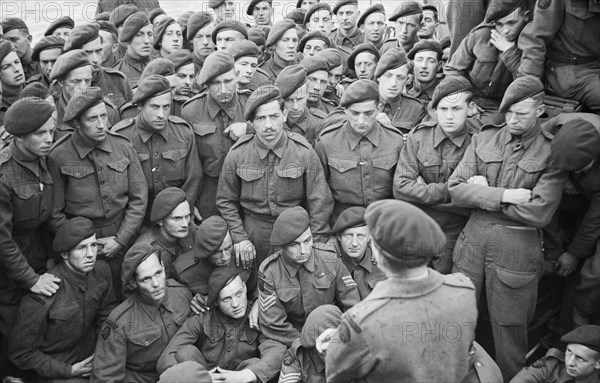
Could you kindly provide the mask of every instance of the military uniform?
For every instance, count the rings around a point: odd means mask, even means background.
[[[338,105],[335,101],[328,99],[324,97],[320,97],[320,99],[316,102],[307,102],[307,107],[311,109],[315,109],[323,111],[325,114],[329,114],[332,110],[336,108]]]
[[[102,13],[106,12],[110,12],[117,8],[120,5],[125,3],[121,0],[98,0],[98,6],[96,10],[96,16]],[[131,4],[136,6],[140,11],[149,11],[156,8],[160,7],[159,0],[128,0],[126,4]]]
[[[358,263],[353,259],[344,253],[337,241],[335,241],[334,244],[336,251],[340,259],[346,268],[350,273],[353,279],[356,283],[359,291],[360,299],[363,300],[369,295],[376,285],[378,283],[387,279],[387,276],[380,270],[372,253],[371,244],[369,244],[362,258]]]
[[[481,345],[474,341],[469,352],[469,371],[461,383],[503,383],[504,380],[499,368],[495,362]]]
[[[565,353],[555,348],[551,348],[542,359],[535,362],[530,366],[521,370],[515,377],[510,380],[511,383],[566,383],[570,382],[585,383],[596,383],[600,382],[600,376],[596,371],[589,376],[583,379],[575,379],[569,376],[566,371],[565,360]]]
[[[125,75],[117,70],[109,68],[100,67],[98,72],[93,77],[92,82],[92,86],[96,86],[103,89],[105,97],[109,98],[116,107],[117,111],[124,103],[131,101],[133,94],[130,86]]]
[[[351,51],[356,46],[362,43],[364,39],[364,34],[358,27],[353,34],[349,36],[345,36],[341,33],[339,27],[338,30],[332,32],[329,36],[332,43],[341,48],[342,47],[346,48]]]
[[[319,109],[313,108],[305,108],[305,109],[301,116],[294,120],[290,117],[289,113],[284,128],[288,130],[301,135],[313,146],[318,135],[317,129],[322,123],[326,116],[327,118],[327,113]]]
[[[279,380],[280,383],[326,383],[325,374],[325,362],[315,349],[307,349],[302,346],[300,338],[297,338],[288,349],[285,354],[281,368],[281,372]]]
[[[24,73],[26,80],[27,80],[36,76],[40,73],[39,65],[39,61],[32,61],[31,58],[27,61],[24,57],[21,61]]]
[[[383,111],[388,117],[392,125],[405,135],[409,132],[427,116],[427,109],[418,99],[401,93],[397,99],[389,102],[385,102]]]
[[[419,82],[415,78],[412,84],[407,84],[407,94],[412,97],[417,99],[425,105],[427,105],[431,100],[435,89],[439,83],[441,79],[435,78],[427,87],[423,88]]]
[[[158,305],[146,301],[139,293],[135,293],[113,310],[101,330],[96,347],[90,383],[102,382],[107,383],[113,382],[152,383],[159,381],[156,366],[159,357],[171,339],[191,314],[190,304],[192,296],[188,289],[173,280],[167,280],[164,300]]]
[[[297,56],[292,62],[285,62],[280,59],[277,55],[273,55],[270,59],[262,63],[258,68],[262,70],[267,74],[270,84],[274,83],[277,77],[282,70],[286,67],[292,65],[298,64],[300,61]]]
[[[259,322],[262,330],[265,335],[288,346],[299,336],[308,315],[319,306],[325,304],[335,304],[344,311],[352,307],[360,301],[357,285],[343,264],[332,250],[324,244],[314,243],[310,258],[302,265],[292,263],[286,259],[281,250],[274,253],[262,262],[259,269]]]
[[[147,65],[151,62],[153,58],[151,57],[146,60],[142,61],[136,60],[129,55],[125,52],[124,56],[111,68],[113,69],[122,72],[125,76],[128,81],[130,87],[132,88],[137,85],[139,81],[143,71]]]
[[[52,96],[55,102],[57,117],[57,128],[55,134],[55,141],[57,141],[61,138],[69,133],[74,131],[75,129],[72,125],[63,123],[63,119],[69,102],[65,97],[62,89],[57,86],[56,89],[53,89]],[[121,115],[116,105],[107,96],[102,99],[106,106],[108,117],[108,121],[110,125],[117,124],[121,119]]]
[[[396,38],[392,38],[394,39],[389,39],[384,42],[380,49],[380,54],[383,55],[389,50],[393,48],[400,48],[404,50],[404,51],[408,53],[414,46],[419,40],[418,38],[411,44],[407,46],[402,46]]]
[[[7,110],[13,103],[19,99],[21,93],[25,86],[23,85],[16,87],[8,85],[4,83],[2,85],[2,90],[0,100],[0,123],[3,125],[4,118],[3,117]]]
[[[269,75],[263,70],[261,68],[257,68],[255,73],[252,78],[251,82],[248,84],[239,84],[239,89],[247,89],[251,92],[260,86],[270,84],[271,80],[269,79]]]
[[[85,275],[74,272],[63,262],[48,271],[61,279],[60,289],[52,296],[48,297],[38,294],[30,293],[23,298],[18,312],[16,326],[11,335],[8,353],[11,360],[20,370],[32,370],[42,379],[56,378],[65,379],[60,381],[70,381],[72,365],[89,357],[94,353],[97,335],[97,331],[118,303],[112,285],[110,268],[104,261],[98,260],[93,269]]]

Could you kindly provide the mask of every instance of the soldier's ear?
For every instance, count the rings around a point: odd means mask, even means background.
[[[537,108],[536,115],[538,118],[542,116],[545,112],[545,104],[541,103]]]
[[[158,226],[162,227],[163,225],[163,220],[160,220],[157,222]]]
[[[69,252],[61,252],[60,255],[63,260],[67,260],[69,255]]]
[[[380,101],[377,105],[377,109],[378,113],[381,113],[384,109],[384,103]]]

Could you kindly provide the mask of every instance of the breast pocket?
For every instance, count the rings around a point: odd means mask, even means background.
[[[498,180],[500,173],[503,158],[502,153],[496,152],[491,150],[487,148],[477,148],[476,153],[480,161],[478,161],[478,175],[485,176],[487,179],[489,186],[494,187],[498,186]]]
[[[118,160],[106,164],[111,171],[110,177],[111,187],[115,192],[115,195],[122,195],[126,193],[128,189],[128,168],[130,163],[129,159],[124,157]]]
[[[225,329],[219,326],[212,324],[206,324],[204,327],[204,331],[210,343],[217,344],[221,342],[225,335]]]
[[[427,183],[437,183],[439,178],[439,174],[441,169],[442,161],[440,157],[436,154],[431,153],[423,151],[419,151],[417,154],[417,158],[419,162],[420,175],[422,176]]]
[[[300,292],[300,287],[298,286],[281,286],[283,287],[278,287],[276,290],[277,298],[284,303],[284,304],[289,303],[297,297],[299,296]]]
[[[98,185],[94,167],[87,164],[80,165],[66,165],[61,167],[61,173],[68,177],[66,185],[66,191],[65,200],[77,203],[88,202],[93,202],[97,194]]]
[[[162,345],[160,340],[162,336],[161,327],[155,326],[132,332],[127,334],[128,344],[128,364],[145,366],[150,361],[156,361],[156,355],[161,352],[165,345]]]
[[[248,328],[247,329],[240,331],[238,336],[238,340],[244,344],[252,345],[256,347],[258,347],[258,338],[259,334],[258,331]]]
[[[537,183],[544,171],[547,167],[547,162],[543,160],[535,159],[523,159],[517,163],[517,174],[515,180],[515,187],[520,188],[532,189]]]
[[[316,302],[315,301],[316,306],[324,304],[329,304],[334,302],[335,298],[335,275],[333,271],[329,271],[319,275],[312,283],[313,287],[313,292],[315,296]]]
[[[254,165],[240,165],[236,170],[236,174],[241,178],[241,190],[240,197],[242,201],[251,202],[262,202],[266,198],[267,190],[265,173],[265,169],[259,167]]]
[[[328,160],[330,174],[329,179],[330,177],[329,183],[332,189],[342,193],[348,191],[353,195],[357,194],[356,190],[362,190],[362,183],[360,171],[358,167],[359,159],[355,158],[347,158],[332,156]]]
[[[276,188],[277,201],[280,203],[293,203],[302,201],[305,195],[304,176],[304,167],[298,164],[287,164],[276,168],[277,179]]]
[[[13,205],[13,220],[22,222],[36,219],[40,216],[39,205],[39,196],[40,190],[38,184],[23,184],[19,185],[13,185],[12,187],[15,197],[12,201]]]
[[[392,186],[394,173],[398,159],[398,151],[393,151],[391,152],[384,153],[374,156],[372,159],[374,182],[373,186],[375,190],[388,195],[382,195],[382,197],[392,196]]]
[[[215,123],[205,122],[192,124],[192,127],[197,138],[198,148],[200,156],[203,159],[207,158],[214,157],[217,152],[218,135],[216,134],[217,130],[217,126]]]
[[[76,304],[71,304],[67,306],[55,303],[48,313],[49,320],[45,338],[53,343],[58,342],[63,342],[67,339],[71,339],[78,338],[78,334],[81,334],[83,330],[82,325],[80,307]]]
[[[470,72],[471,79],[478,87],[478,89],[485,89],[488,85],[495,67],[498,61],[498,52],[495,47],[486,43],[482,42],[476,44],[473,49],[473,52],[475,56],[475,61],[473,62],[473,66]]]
[[[184,182],[186,177],[185,170],[185,160],[188,153],[185,148],[178,148],[176,149],[167,150],[162,153],[163,161],[163,167],[161,174],[164,180],[172,186],[180,186]]]

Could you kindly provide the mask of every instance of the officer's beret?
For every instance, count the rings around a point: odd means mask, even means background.
[[[275,22],[267,38],[266,45],[270,46],[278,42],[278,41],[283,35],[287,31],[291,29],[295,29],[296,27],[295,23],[291,20],[282,20]]]
[[[227,234],[228,230],[227,222],[220,216],[216,215],[203,220],[201,224],[198,227],[195,237],[195,241],[194,248],[199,258],[206,258],[209,256],[218,252]]]
[[[61,226],[60,226],[56,232],[52,247],[54,252],[57,253],[67,252],[77,246],[80,242],[93,236],[95,233],[93,222],[87,218],[78,216],[68,220]]]
[[[97,21],[100,27],[100,30],[105,31],[106,31],[115,35],[115,36],[118,35],[118,31],[115,25],[112,23],[108,21],[100,20]]]
[[[119,42],[125,43],[131,41],[135,36],[139,30],[148,25],[150,25],[150,22],[144,12],[137,12],[127,18],[123,24],[123,28],[119,37]]]
[[[96,23],[88,23],[90,24],[79,25],[72,30],[64,46],[64,51],[66,52],[75,49],[81,49],[84,45],[89,43],[99,38],[100,24]]]
[[[348,68],[354,71],[355,67],[355,60],[357,55],[363,52],[367,52],[373,54],[378,62],[380,57],[380,53],[376,46],[371,43],[367,42],[368,43],[362,43],[354,47],[348,58]]]
[[[379,92],[377,83],[371,80],[361,79],[350,84],[343,94],[340,101],[340,106],[346,108],[353,104],[370,100],[379,101]]]
[[[440,42],[441,47],[442,45],[442,50],[443,50],[450,47],[451,43],[450,37],[449,36],[445,36]]]
[[[366,223],[364,219],[365,208],[360,206],[356,206],[345,209],[339,216],[331,230],[332,234],[342,234],[345,230],[350,228],[357,227],[366,226]]]
[[[299,206],[286,209],[276,219],[270,239],[271,245],[281,247],[290,244],[306,231],[309,226],[309,216],[306,210]]]
[[[305,34],[300,41],[298,49],[299,53],[303,51],[308,41],[313,40],[320,40],[325,42],[327,48],[331,46],[331,40],[320,31],[316,30],[318,31],[311,31]]]
[[[101,21],[105,21],[109,22],[111,12],[105,11],[107,12],[102,12],[96,15],[95,17],[95,21],[97,22]]]
[[[552,160],[559,169],[566,171],[573,171],[582,169],[595,159],[600,155],[600,135],[595,127],[589,122],[582,119],[574,119],[565,123],[558,131],[552,140],[551,145]]]
[[[377,66],[374,75],[375,78],[378,78],[383,75],[386,71],[398,68],[406,64],[407,64],[408,60],[404,49],[398,47],[390,49],[385,53],[381,57],[377,64]]]
[[[334,14],[337,14],[337,11],[342,7],[346,5],[358,5],[358,0],[338,0],[335,4],[332,10],[333,15]]]
[[[6,41],[0,40],[0,63],[2,62],[7,55],[13,51],[14,51],[14,49],[9,41]]]
[[[432,109],[436,109],[438,104],[444,97],[462,92],[468,92],[472,91],[472,87],[470,82],[465,77],[458,75],[452,75],[444,78],[436,87],[433,94],[431,99],[430,106]]]
[[[65,76],[72,70],[90,65],[89,59],[85,51],[81,49],[74,49],[59,56],[54,65],[51,71],[50,78],[52,80],[63,78]]]
[[[208,3],[208,7],[214,9],[218,7],[224,3],[226,1],[224,0],[209,0]]]
[[[26,135],[37,130],[52,117],[53,109],[49,102],[37,97],[29,97],[17,100],[7,110],[4,117],[4,126],[6,131],[13,135],[17,136]]]
[[[306,24],[311,21],[310,20],[311,16],[316,12],[320,10],[326,10],[330,13],[332,13],[331,8],[329,4],[325,2],[321,3],[320,2],[315,4],[314,4],[308,9],[304,18],[304,24]]]
[[[158,193],[153,202],[150,217],[150,222],[155,223],[165,218],[179,205],[187,200],[186,193],[182,189],[175,187],[169,187]]]
[[[294,65],[291,65],[284,68],[277,77],[274,84],[280,90],[282,99],[286,99],[292,95],[297,90],[306,83],[307,79],[307,70],[302,66],[298,64]]]
[[[385,9],[383,5],[381,4],[374,4],[365,10],[360,16],[358,20],[357,25],[359,27],[363,25],[367,17],[372,14],[377,13],[382,13],[385,17]]]
[[[225,20],[217,24],[214,29],[212,33],[212,39],[213,43],[216,43],[216,38],[218,34],[222,31],[230,30],[237,31],[243,35],[246,40],[248,37],[247,29],[245,25],[237,21],[233,20]]]
[[[583,345],[597,352],[600,352],[600,326],[594,325],[583,325],[578,327],[561,337],[561,341],[568,344],[578,344]]]
[[[103,102],[103,92],[101,88],[93,86],[95,87],[89,87],[81,92],[77,92],[71,99],[68,104],[63,118],[63,122],[69,122],[77,119],[91,108]]]
[[[432,39],[424,39],[418,41],[409,52],[407,55],[408,59],[414,60],[415,56],[418,52],[425,51],[432,51],[437,53],[438,60],[442,60],[441,59],[443,52],[442,46],[439,42]]]
[[[2,21],[2,25],[3,31],[5,34],[13,30],[17,29],[21,29],[26,30],[29,34],[29,29],[26,24],[22,19],[14,17],[10,17]]]
[[[71,17],[67,16],[62,16],[56,20],[51,23],[46,30],[43,36],[47,36],[52,35],[52,34],[56,29],[61,28],[69,28],[73,29],[75,25],[74,21]]]
[[[160,47],[161,41],[166,31],[169,26],[176,23],[175,19],[171,17],[167,16],[158,23],[154,30],[154,49],[160,49]]]
[[[133,15],[139,11],[138,7],[132,4],[123,4],[114,9],[110,14],[109,21],[114,24],[117,28],[121,26],[129,16]]]
[[[20,99],[24,98],[33,97],[37,97],[45,100],[49,94],[49,88],[43,83],[39,81],[34,81],[27,85],[21,92],[19,96]]]
[[[158,383],[179,383],[183,382],[206,383],[212,383],[212,379],[206,369],[199,363],[192,361],[184,361],[186,362],[179,363],[167,369],[160,375]]]
[[[257,108],[262,105],[282,98],[280,90],[276,86],[272,85],[263,85],[254,90],[247,101],[244,118],[248,121],[254,120],[253,119]]]
[[[258,46],[260,46],[265,45],[266,41],[266,36],[265,32],[261,29],[253,27],[248,29],[248,40],[252,41],[253,42]]]
[[[249,15],[252,16],[253,14],[254,9],[257,4],[263,1],[267,1],[270,4],[272,4],[272,0],[251,0],[246,12],[248,16]]]
[[[344,63],[342,55],[339,50],[340,49],[334,48],[327,48],[325,49],[319,53],[319,56],[324,58],[328,61],[330,70],[331,69],[336,68],[340,66],[340,65],[344,65]]]
[[[288,19],[293,21],[297,24],[304,24],[304,20],[307,10],[305,9],[299,8],[295,8],[291,10],[286,14],[285,19]]]
[[[308,75],[316,71],[324,71],[329,72],[329,65],[326,59],[318,55],[316,56],[308,56],[300,61],[299,65],[306,69]]]
[[[509,15],[521,6],[525,4],[525,0],[492,0],[488,6],[485,16],[485,22],[492,22]]]
[[[172,61],[166,58],[158,58],[151,61],[144,69],[140,77],[140,81],[152,75],[170,76],[175,74],[175,69],[174,65]]]
[[[150,243],[146,242],[141,242],[133,245],[125,254],[121,268],[121,275],[122,287],[127,288],[130,281],[138,266],[149,257],[152,253],[158,253],[158,250],[155,250]]]
[[[260,57],[261,52],[257,45],[253,42],[249,40],[244,40],[240,41],[236,41],[226,50],[231,54],[235,61],[242,57]]]
[[[512,105],[537,95],[544,91],[543,83],[536,77],[531,75],[527,75],[516,79],[509,85],[505,92],[499,108],[500,113],[505,113]]]
[[[236,268],[232,267],[217,267],[211,274],[208,281],[208,285],[207,306],[213,306],[217,302],[219,295],[220,291],[230,283],[235,277],[240,276],[240,270]]]
[[[157,8],[154,8],[148,12],[148,18],[152,24],[154,20],[157,16],[162,15],[166,15],[166,11],[159,7],[155,7]]]
[[[32,56],[32,61],[39,61],[39,54],[44,51],[49,49],[60,48],[61,52],[65,44],[65,40],[61,37],[55,36],[45,36],[38,41],[35,45],[33,49]]]
[[[445,247],[446,238],[443,232],[435,221],[420,209],[407,202],[387,199],[374,202],[368,206],[365,213],[365,220],[370,229],[373,241],[383,250],[380,254],[393,264],[408,265],[419,265],[438,255],[439,251]]]
[[[171,91],[171,87],[169,82],[167,78],[161,75],[153,74],[141,80],[138,84],[137,90],[133,97],[132,101],[131,101],[133,105],[141,105],[145,101],[151,98]],[[173,65],[170,61],[168,62]]]
[[[221,75],[229,72],[234,69],[235,62],[233,56],[229,53],[225,51],[217,51],[210,54],[205,60],[197,80],[199,86],[208,85],[217,77]]]
[[[331,304],[325,304],[319,306],[309,314],[305,322],[300,335],[300,339],[301,345],[305,348],[314,348],[316,345],[316,339],[326,330],[330,328],[335,329],[341,324],[342,313],[339,307]]]
[[[202,11],[192,14],[190,17],[187,24],[187,39],[192,40],[198,31],[211,23],[215,20],[212,15],[207,12]]]
[[[388,20],[393,22],[397,20],[397,19],[401,17],[405,17],[413,15],[422,14],[423,12],[422,7],[419,3],[415,2],[404,2],[397,6],[394,10],[391,16]]]
[[[186,49],[174,49],[166,58],[173,63],[174,69],[176,72],[180,68],[186,65],[193,63],[193,56],[192,52]]]

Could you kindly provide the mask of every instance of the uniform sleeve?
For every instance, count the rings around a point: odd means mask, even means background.
[[[545,357],[533,363],[531,366],[522,369],[511,379],[509,383],[544,383],[550,381],[553,369],[550,366],[554,367],[557,360],[553,359],[547,360]]]
[[[103,325],[105,321],[116,306],[118,306],[119,301],[118,300],[114,289],[114,285],[112,279],[112,274],[109,267],[106,263],[102,262],[102,266],[101,267],[97,260],[96,267],[97,269],[102,271],[102,275],[108,283],[108,287],[102,296],[100,303],[96,312],[96,322],[97,332],[99,332]]]
[[[336,262],[335,266],[336,270],[336,300],[341,309],[345,311],[353,307],[356,303],[360,302],[360,295],[357,284],[353,279],[351,275],[345,266],[339,258],[335,258]]]
[[[469,33],[462,41],[456,51],[452,55],[450,60],[444,68],[444,73],[446,76],[453,75],[460,75],[468,78],[469,69],[470,71],[476,58],[473,52],[473,48],[476,41],[475,37],[473,33]]]
[[[261,357],[259,361],[248,366],[247,368],[251,370],[258,378],[262,383],[266,383],[275,376],[280,371],[284,355],[286,351],[286,346],[276,341],[269,339],[262,335],[259,336],[259,349]]]
[[[203,181],[203,173],[202,166],[196,144],[194,133],[190,128],[191,143],[188,147],[188,156],[185,167],[185,170],[187,177],[181,188],[186,193],[188,200],[193,205],[195,204],[198,198],[199,192],[201,190]]]
[[[506,67],[511,73],[513,75],[513,79],[517,77],[517,73],[521,60],[522,51],[515,45],[505,51],[500,53],[499,57]]]
[[[96,346],[92,367],[92,371],[90,383],[120,383],[125,381],[126,371],[127,349],[127,338],[123,328],[119,328],[115,323],[108,319],[101,330]]]
[[[592,197],[589,206],[573,239],[568,248],[568,252],[575,256],[582,258],[586,258],[592,255],[597,242],[600,237],[600,192],[596,192]]]
[[[204,336],[203,315],[199,314],[188,318],[186,321],[169,342],[158,360],[156,369],[159,374],[161,374],[169,368],[184,361],[177,360],[176,355],[179,350],[186,346],[193,346]]]
[[[60,164],[56,162],[52,155],[49,155],[47,159],[48,170],[50,171],[53,181],[53,192],[54,194],[52,211],[49,223],[53,230],[55,231],[66,222],[66,216],[64,212],[65,204],[65,196],[66,190],[65,179],[60,170]]]
[[[299,361],[294,353],[294,348],[289,348],[285,353],[282,364],[280,364],[281,372],[279,378],[279,383],[302,383],[302,369]]]
[[[326,180],[324,171],[318,156],[312,147],[309,154],[308,168],[305,177],[305,183],[307,203],[307,208],[310,218],[310,224],[313,235],[321,236],[330,234],[329,219],[333,211],[333,207],[334,203],[330,188]]]
[[[46,333],[48,318],[47,314],[52,302],[44,302],[44,298],[27,295],[22,300],[17,315],[16,324],[9,338],[9,358],[20,370],[32,370],[42,377],[47,378],[71,378],[71,365],[55,359],[40,350]]]
[[[327,180],[329,180],[329,169],[327,156],[326,151],[324,145],[320,140],[321,139],[317,139],[317,141],[315,141],[314,149],[321,163],[324,173],[326,181]]]
[[[278,298],[271,279],[263,275],[259,275],[260,280],[259,283],[260,288],[259,297],[259,322],[263,335],[273,340],[281,343],[288,347],[292,344],[293,340],[300,335],[299,331],[293,327],[291,323],[287,320],[287,313],[283,304]]]
[[[222,216],[226,220],[234,243],[238,243],[250,239],[243,225],[240,213],[240,203],[241,183],[236,171],[236,165],[234,157],[234,152],[230,151],[225,158],[223,167],[219,179],[217,191],[217,196],[216,200],[218,209]]]

